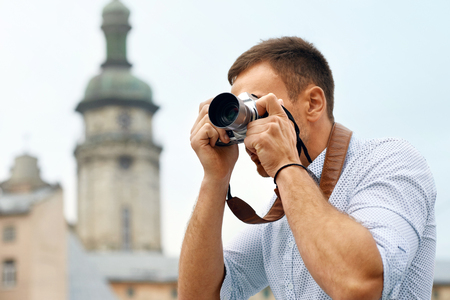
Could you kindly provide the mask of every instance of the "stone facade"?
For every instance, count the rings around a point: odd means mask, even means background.
[[[161,250],[160,223],[159,158],[161,148],[153,144],[151,133],[151,114],[144,110],[137,108],[125,108],[121,106],[106,106],[85,112],[84,116],[86,128],[86,135],[85,142],[77,147],[75,153],[78,165],[78,220],[76,228],[79,237],[87,250]],[[121,118],[128,118],[129,127],[123,128]],[[129,225],[125,225],[127,213]],[[125,240],[128,234],[129,244]]]

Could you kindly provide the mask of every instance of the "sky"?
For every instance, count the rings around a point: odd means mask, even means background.
[[[178,257],[184,232],[197,196],[203,173],[200,163],[190,147],[189,132],[198,112],[199,103],[229,89],[226,72],[237,57],[256,43],[267,38],[296,35],[312,43],[328,58],[335,80],[335,119],[354,131],[357,136],[364,138],[397,137],[406,139],[426,157],[434,176],[437,188],[436,215],[438,235],[437,259],[450,260],[450,189],[447,182],[450,165],[450,139],[448,122],[450,73],[450,1],[335,1],[329,0],[309,1],[265,0],[189,1],[121,0],[131,11],[130,22],[133,28],[128,37],[128,59],[133,65],[133,74],[151,85],[155,103],[162,108],[154,116],[155,141],[164,147],[161,158],[162,230],[164,253]],[[98,74],[106,53],[104,36],[100,29],[102,9],[109,0],[84,0],[70,1],[48,0],[0,0],[0,181],[6,180],[15,157],[26,152],[38,157],[42,176],[46,181],[62,183],[65,195],[65,215],[70,222],[76,222],[76,163],[72,153],[83,135],[83,119],[74,109],[83,96],[89,79]],[[274,187],[272,180],[259,178],[252,163],[241,147],[241,155],[231,180],[234,192],[259,210],[269,201]],[[223,231],[224,242],[228,241],[245,226],[226,210]]]

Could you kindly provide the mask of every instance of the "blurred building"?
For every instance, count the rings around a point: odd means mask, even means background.
[[[51,185],[43,181],[40,176],[36,158],[28,155],[23,155],[15,158],[15,163],[11,170],[11,177],[0,184],[2,192],[0,199],[0,222],[1,238],[0,249],[1,277],[0,299],[16,300],[67,299],[67,282],[66,278],[67,270],[67,255],[66,224],[63,213],[63,194],[60,185]]]
[[[63,191],[58,184],[51,185],[41,179],[36,158],[26,154],[16,158],[11,171],[11,177],[0,184],[1,191],[0,200],[0,228],[1,232],[0,251],[1,274],[0,299],[17,300],[39,300],[43,299],[56,300],[68,299],[73,300],[117,300],[104,277],[96,269],[67,225],[63,214]]]
[[[160,219],[160,155],[162,148],[153,142],[152,125],[153,114],[158,110],[158,106],[154,104],[151,89],[148,84],[131,74],[131,65],[127,58],[126,38],[131,28],[128,20],[130,12],[119,0],[112,0],[103,10],[103,22],[101,27],[106,37],[106,60],[101,66],[101,73],[91,79],[86,89],[84,97],[75,110],[82,114],[85,126],[84,141],[75,148],[75,156],[77,161],[78,185],[78,219],[75,229],[76,234],[86,252],[89,260],[109,283],[111,288],[120,299],[177,299],[178,259],[165,257],[162,253]]]
[[[431,300],[450,300],[450,261],[444,261],[436,260],[435,265],[434,282],[432,296]]]

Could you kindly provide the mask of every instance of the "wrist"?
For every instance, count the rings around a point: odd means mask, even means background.
[[[274,177],[274,183],[277,185],[288,180],[290,180],[299,176],[299,174],[307,174],[307,170],[306,167],[301,164],[297,163],[289,163],[291,164],[286,164],[280,167],[277,171]]]
[[[231,175],[233,168],[221,169],[220,170],[218,165],[213,167],[207,168],[203,168],[204,173],[203,178],[203,180],[220,183],[220,182],[229,181],[231,177]]]
[[[197,206],[201,203],[205,204],[206,202],[206,207],[212,208],[214,212],[222,211],[223,215],[223,210],[225,205],[227,192],[228,191],[229,181],[223,180],[219,180],[212,178],[204,177],[200,189],[199,196],[197,202]],[[210,215],[211,211],[208,209]]]
[[[202,181],[202,187],[207,187],[212,188],[219,191],[225,190],[225,192],[227,191],[230,180],[231,174],[226,176],[221,176],[209,175],[205,174]]]

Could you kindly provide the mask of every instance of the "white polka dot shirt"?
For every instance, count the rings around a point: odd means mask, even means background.
[[[432,286],[436,239],[434,208],[436,193],[433,177],[424,158],[406,141],[395,139],[360,140],[353,136],[351,141],[341,176],[329,200],[333,206],[353,217],[370,231],[376,242],[382,258],[384,271],[384,281],[382,299],[430,299]],[[221,299],[247,299],[269,285],[277,300],[288,299],[331,299],[316,283],[305,266],[299,253],[292,233],[285,216],[280,220],[272,223],[259,225],[250,225],[224,248],[224,257],[226,274],[221,290]],[[326,149],[307,167],[320,180]],[[274,196],[268,207],[274,202]]]

